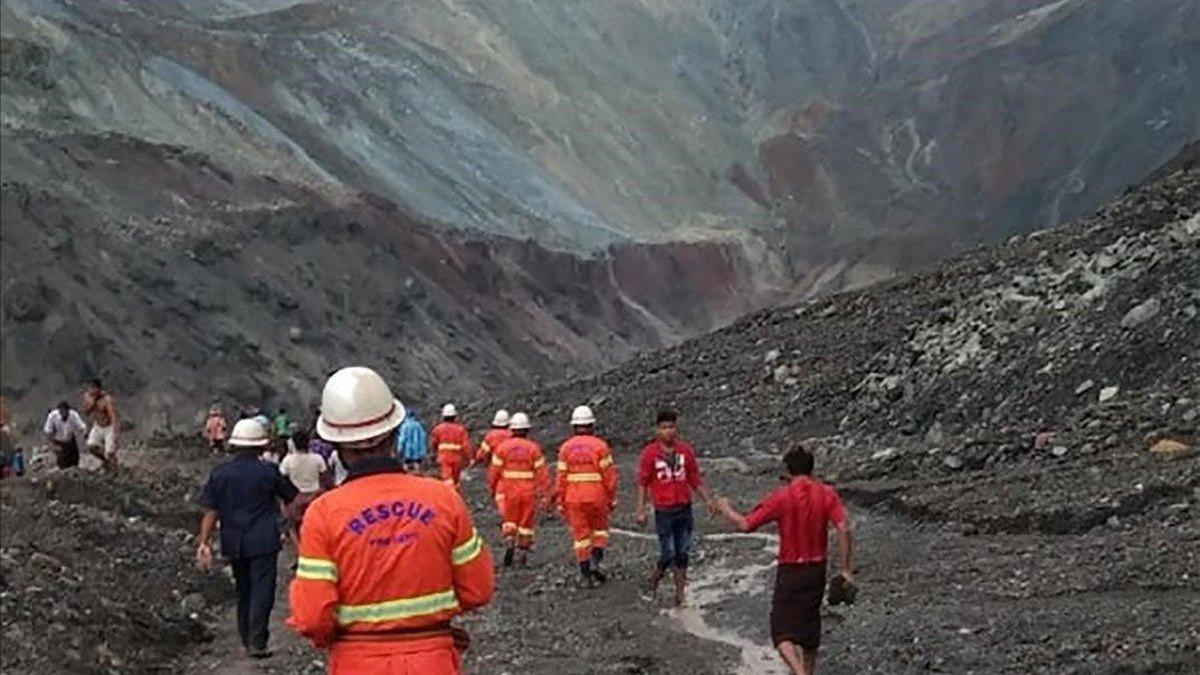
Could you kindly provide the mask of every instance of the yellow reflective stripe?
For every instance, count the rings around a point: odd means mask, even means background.
[[[518,528],[518,534],[525,536],[531,536],[535,534],[535,530],[531,528]]]
[[[502,472],[502,478],[523,479],[532,479],[536,476],[533,471],[527,471],[506,470]]]
[[[332,561],[328,560],[313,558],[299,557],[297,563],[297,568],[296,577],[314,580],[333,581],[337,581],[337,570],[336,566]]]
[[[491,446],[486,440],[481,443],[481,450],[485,452],[490,452],[491,450]]]
[[[599,461],[599,465],[601,469],[603,469],[613,465],[614,461],[611,456],[606,456]]]
[[[595,530],[591,533],[593,537],[605,537],[605,538],[609,536],[609,532],[606,530]]]
[[[416,597],[395,599],[377,603],[361,605],[339,605],[334,608],[338,624],[345,625],[358,622],[373,623],[398,620],[458,610],[459,605],[455,592],[452,588],[444,591]]]
[[[473,528],[471,537],[464,543],[454,548],[451,554],[452,564],[456,566],[465,565],[478,557],[482,550],[483,543],[478,534]]]
[[[557,471],[567,471],[569,465],[564,461],[559,461],[556,465]]]
[[[502,459],[496,455],[492,455],[491,466],[500,466],[504,463]]]
[[[567,478],[568,482],[600,482],[602,479],[601,474],[597,473],[580,473],[576,474],[568,474]]]
[[[461,450],[463,446],[461,444],[449,443],[442,443],[438,445],[438,451],[456,451]]]
[[[539,459],[535,461],[534,466],[536,468],[540,468],[546,465],[545,459],[543,458],[539,458]]]
[[[575,541],[573,545],[574,549],[580,549],[590,547],[592,543],[590,537],[585,539]]]

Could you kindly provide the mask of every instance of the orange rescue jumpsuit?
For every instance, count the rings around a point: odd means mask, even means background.
[[[572,531],[574,554],[580,563],[592,558],[592,549],[605,550],[609,536],[608,527],[609,513],[615,502],[617,473],[611,451],[606,442],[595,436],[581,433],[563,442],[559,449],[556,476],[556,501],[563,510]]]
[[[441,422],[434,427],[429,436],[431,449],[435,452],[440,469],[440,478],[446,483],[458,487],[462,471],[473,456],[469,432],[465,426],[456,422]]]
[[[435,480],[404,474],[393,461],[375,472],[351,477],[337,489],[326,493],[312,503],[303,522],[297,572],[290,588],[291,626],[321,648],[331,649],[328,672],[335,675],[460,674],[460,655],[450,631],[450,618],[488,603],[494,592],[493,558],[474,527],[468,510],[458,492]]]
[[[504,441],[494,450],[488,474],[488,484],[502,516],[502,533],[506,540],[515,539],[518,547],[527,550],[532,547],[535,531],[536,504],[539,499],[548,501],[550,489],[549,473],[541,446],[530,439],[513,437]]]
[[[478,463],[489,465],[492,453],[505,441],[514,436],[508,428],[493,428],[486,433],[478,449],[475,460]]]

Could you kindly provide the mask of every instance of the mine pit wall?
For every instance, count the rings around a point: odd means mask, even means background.
[[[195,432],[207,404],[287,403],[293,413],[314,403],[327,371],[350,362],[375,366],[397,385],[398,394],[425,410],[447,398],[520,388],[608,368],[645,350],[661,348],[726,325],[745,312],[778,302],[787,283],[780,263],[739,242],[686,242],[618,245],[597,256],[549,250],[535,243],[495,237],[479,239],[420,223],[392,203],[366,194],[336,201],[298,186],[224,175],[204,167],[203,157],[123,137],[60,137],[36,142],[46,153],[93,168],[78,198],[50,185],[7,181],[0,196],[0,237],[4,261],[0,318],[3,322],[2,387],[22,436],[34,442],[44,412],[62,398],[77,400],[83,380],[98,374],[115,393],[131,440]],[[161,197],[128,198],[141,182],[122,172],[159,176],[163,193],[189,194],[186,205],[167,217]],[[146,213],[113,212],[112,203],[141,207]]]

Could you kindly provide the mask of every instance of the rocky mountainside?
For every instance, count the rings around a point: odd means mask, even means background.
[[[709,330],[781,299],[864,285],[974,242],[1037,228],[1093,209],[1200,132],[1199,3],[1156,0],[1134,3],[1080,0],[940,3],[923,0],[520,2],[316,2],[219,0],[99,3],[64,0],[4,0],[0,5],[0,133],[3,141],[4,393],[40,409],[90,373],[108,377],[147,428],[171,427],[210,398],[306,400],[327,368],[351,360],[377,366],[410,384],[406,398],[423,401],[605,365]]]

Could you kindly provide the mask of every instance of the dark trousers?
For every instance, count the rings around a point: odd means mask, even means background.
[[[273,553],[231,561],[235,582],[237,598],[237,615],[238,629],[243,645],[249,648],[266,649],[269,636],[269,619],[275,601],[278,551]]]
[[[655,511],[655,523],[660,545],[659,569],[664,571],[673,565],[679,569],[687,569],[694,525],[691,504],[677,508]]]
[[[59,469],[64,469],[79,466],[80,456],[77,440],[73,437],[65,442],[59,442],[55,441],[55,448],[56,464]]]

